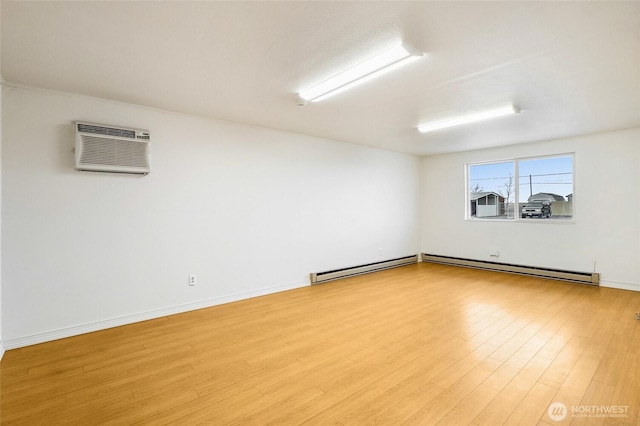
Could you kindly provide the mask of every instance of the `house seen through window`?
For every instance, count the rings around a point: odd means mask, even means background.
[[[565,155],[551,157],[527,158],[491,163],[469,164],[467,172],[468,180],[467,217],[473,219],[524,220],[537,219],[569,219],[573,217],[573,186],[574,182],[573,163],[573,155]]]

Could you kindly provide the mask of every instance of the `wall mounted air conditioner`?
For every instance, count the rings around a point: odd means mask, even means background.
[[[116,127],[75,121],[75,170],[123,173],[146,174],[150,173],[150,136],[149,131],[145,130]]]

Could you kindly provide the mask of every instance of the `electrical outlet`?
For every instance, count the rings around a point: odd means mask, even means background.
[[[500,255],[500,254],[499,250],[489,250],[489,256],[492,257],[499,257]]]
[[[189,286],[195,286],[197,281],[197,277],[196,274],[190,274],[189,277],[189,281],[188,279]]]
[[[384,254],[383,248],[379,248],[379,254],[381,258],[382,256],[383,258]]]

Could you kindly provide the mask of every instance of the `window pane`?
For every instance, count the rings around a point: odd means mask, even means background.
[[[514,173],[514,161],[509,162],[469,165],[469,183],[468,217],[482,219],[514,219],[515,182]]]
[[[566,219],[572,218],[573,214],[573,156],[520,160],[518,163],[519,173],[519,198],[521,218],[543,218]]]

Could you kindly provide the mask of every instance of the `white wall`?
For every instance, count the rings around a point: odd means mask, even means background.
[[[2,337],[2,275],[2,255],[1,257],[2,252],[1,243],[0,246],[0,361],[4,354],[5,350]],[[1,178],[2,172],[1,164],[2,164],[1,158],[2,144],[2,119],[1,121],[2,113],[2,78],[0,75],[0,188],[2,188]],[[2,208],[1,209],[2,202],[0,196],[0,241],[2,234],[2,218],[1,214]]]
[[[500,250],[499,262],[583,271],[595,270],[601,273],[602,286],[640,290],[640,192],[637,185],[640,180],[640,128],[538,143],[428,157],[423,159],[422,190],[422,233],[421,250],[428,253],[483,260],[497,260],[488,256],[490,248]],[[504,222],[500,221],[465,221],[465,164],[473,162],[565,153],[575,152],[574,223],[554,223],[547,221]]]
[[[309,273],[381,260],[378,248],[384,248],[384,259],[416,254],[419,248],[419,203],[420,159],[412,156],[272,130],[244,126],[85,97],[24,88],[6,87],[4,91],[2,163],[2,262],[2,309],[5,346],[11,348],[161,315],[306,285]],[[149,129],[152,137],[152,172],[147,177],[73,171],[73,119]],[[186,277],[194,272],[199,277],[196,287],[188,287]]]
[[[531,144],[422,158],[299,135],[164,112],[105,100],[4,85],[2,100],[2,202],[1,335],[7,349],[139,320],[306,285],[309,273],[381,260],[377,250],[383,247],[386,259],[422,252],[488,260],[488,249],[499,249],[501,262],[590,271],[595,267],[602,275],[603,285],[640,290],[640,129]],[[564,153],[575,152],[575,221],[566,224],[465,221],[464,170],[467,162]],[[73,171],[73,119],[150,129],[152,136],[152,173],[146,177]],[[187,285],[187,275],[196,272],[199,284],[191,288]]]
[[[2,277],[1,268],[2,257],[1,255],[2,251],[0,243],[0,361],[4,354],[5,350],[2,337],[2,282],[1,275]],[[3,79],[0,74],[0,195],[2,186],[1,181],[1,159],[2,137],[2,89]],[[1,228],[2,219],[1,216],[1,195],[0,198],[0,242],[2,233]],[[1,4],[0,6],[0,12],[1,10]],[[1,39],[0,41],[0,47],[1,45]],[[1,17],[1,11],[0,14]],[[0,55],[1,58],[1,52]]]

